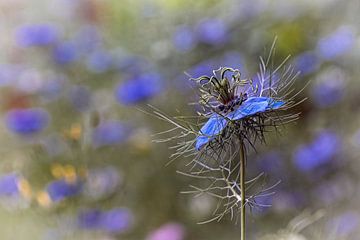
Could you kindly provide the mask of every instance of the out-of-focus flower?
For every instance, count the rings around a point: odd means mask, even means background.
[[[108,166],[108,167],[101,169],[93,169],[88,172],[86,180],[84,187],[84,194],[92,199],[96,200],[110,195],[110,194],[114,193],[121,182],[121,177],[116,169],[112,167]]]
[[[348,26],[342,26],[340,27],[330,34],[320,39],[317,45],[317,51],[320,56],[324,59],[329,60],[331,60],[346,53],[347,52],[352,48],[355,42],[355,34],[352,28]]]
[[[358,213],[349,211],[342,214],[329,221],[327,225],[329,233],[332,235],[339,236],[343,237],[353,233],[356,229],[357,231],[360,224],[360,216]]]
[[[21,72],[23,69],[23,67],[18,65],[8,64],[1,64],[0,67],[0,87],[7,86],[11,85],[13,82],[13,80],[18,78],[21,73]]]
[[[78,224],[79,228],[87,230],[93,230],[102,231],[113,234],[117,234],[122,233],[128,230],[132,226],[133,222],[133,216],[130,210],[125,208],[117,208],[107,211],[102,211],[95,209],[88,210],[81,212],[78,216]]]
[[[96,50],[88,56],[86,64],[87,68],[92,72],[97,73],[102,73],[106,71],[111,67],[113,63],[113,59],[111,55],[106,51],[102,50]]]
[[[324,130],[318,134],[314,140],[309,144],[298,147],[294,154],[293,161],[296,167],[301,171],[310,171],[314,169],[331,161],[334,156],[339,152],[340,144],[340,140],[336,134],[330,131],[326,131]]]
[[[82,128],[81,124],[77,123],[75,123],[71,125],[70,129],[66,130],[65,131],[64,133],[66,137],[72,140],[76,141],[80,140],[80,139],[82,135]]]
[[[49,121],[49,114],[44,110],[40,108],[30,108],[26,109],[16,109],[8,111],[5,116],[6,120],[6,124],[9,130],[14,133],[24,135],[28,135],[40,132],[48,125]]]
[[[343,98],[345,91],[345,74],[342,70],[337,68],[333,68],[319,75],[315,84],[312,90],[312,95],[315,103],[318,107],[323,108],[332,106],[337,103]]]
[[[88,87],[77,85],[79,86],[74,86],[70,89],[69,94],[69,99],[72,104],[73,107],[78,111],[82,112],[88,110],[92,103],[92,96],[90,91]]]
[[[48,184],[46,188],[46,192],[52,202],[59,202],[69,197],[75,196],[79,194],[82,190],[83,189],[83,185],[80,181],[70,182],[69,182],[64,179],[60,179],[62,180],[56,180]]]
[[[50,24],[27,24],[21,26],[16,29],[16,41],[19,46],[23,47],[40,46],[44,46],[52,44],[58,39],[59,32],[57,28],[54,26]]]
[[[295,58],[293,62],[295,70],[300,72],[301,75],[307,75],[312,73],[319,69],[321,63],[319,58],[318,57],[314,52],[310,51],[307,51],[300,54]]]
[[[196,36],[195,35],[192,29],[188,26],[183,25],[178,27],[177,27],[174,33],[173,38],[173,43],[176,49],[177,50],[181,52],[187,52],[191,50],[196,46],[197,42]]]
[[[230,52],[225,53],[222,58],[221,63],[222,66],[225,66],[236,69],[241,69],[243,75],[247,75],[246,74],[244,66],[244,60],[240,53],[238,52],[232,51],[228,51]]]
[[[30,198],[31,196],[31,188],[28,182],[22,177],[15,173],[10,173],[0,177],[0,197],[11,197],[22,196],[26,198]]]
[[[76,46],[73,42],[69,41],[65,42],[59,43],[53,48],[52,53],[52,55],[55,62],[62,65],[71,63],[77,60],[78,56],[78,54]]]
[[[42,99],[43,100],[49,102],[47,101],[52,101],[58,99],[61,95],[64,89],[64,85],[66,81],[66,76],[62,75],[54,75],[56,76],[51,76],[42,86],[39,90],[39,94]]]
[[[220,45],[224,43],[228,40],[228,30],[225,22],[220,19],[205,19],[198,24],[197,29],[198,36],[199,40],[205,43],[213,45]]]
[[[164,225],[163,225],[149,234],[146,238],[146,240],[183,240],[185,237],[185,231],[184,227],[180,224],[176,223],[168,223]]]
[[[94,130],[92,136],[92,142],[95,147],[107,146],[108,145],[113,145],[121,143],[127,140],[128,136],[129,136],[130,130],[126,125],[120,122],[116,121],[109,121],[99,124]]]
[[[88,53],[93,51],[101,46],[102,42],[100,34],[97,28],[93,25],[85,25],[79,29],[74,38],[73,41],[76,46],[76,48],[80,53],[84,54],[88,54]]]
[[[145,101],[153,97],[161,92],[162,88],[162,77],[157,73],[145,73],[140,75],[133,77],[127,80],[119,85],[116,90],[116,97],[118,102],[126,105],[130,105],[138,103],[142,101]]]

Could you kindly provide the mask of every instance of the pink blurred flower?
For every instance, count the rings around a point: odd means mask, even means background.
[[[176,223],[170,223],[163,225],[157,229],[151,232],[146,239],[147,240],[183,240],[185,236],[185,231],[184,227],[180,224]]]

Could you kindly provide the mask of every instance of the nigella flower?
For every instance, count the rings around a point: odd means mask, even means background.
[[[131,211],[125,208],[115,208],[108,211],[103,211],[96,209],[91,209],[81,212],[78,216],[78,220],[77,220],[79,228],[86,230],[98,230],[113,234],[117,234],[122,233],[128,230],[132,226],[133,218]]]
[[[319,69],[321,62],[317,55],[313,52],[311,51],[307,51],[298,55],[294,60],[294,66],[296,70],[300,71],[300,74],[303,75],[311,74],[312,73]]]
[[[221,67],[213,72],[211,76],[206,75],[190,79],[194,84],[199,96],[197,124],[191,121],[195,117],[171,117],[154,107],[154,114],[161,119],[172,124],[174,128],[159,134],[169,134],[179,130],[180,133],[165,139],[160,139],[159,142],[179,140],[173,148],[176,152],[171,155],[172,158],[185,157],[193,157],[188,165],[192,169],[187,173],[182,171],[182,174],[198,179],[207,179],[209,184],[204,187],[194,187],[186,193],[202,194],[209,191],[211,195],[219,198],[220,203],[212,220],[221,220],[225,214],[230,214],[232,218],[237,218],[237,212],[241,211],[241,219],[242,239],[244,239],[245,205],[249,205],[251,208],[260,207],[267,204],[259,204],[261,197],[270,198],[272,193],[267,192],[277,185],[277,183],[268,188],[254,189],[255,183],[262,177],[262,173],[251,180],[245,181],[245,167],[247,148],[255,148],[256,141],[265,142],[265,133],[272,129],[276,130],[279,126],[297,119],[298,114],[286,113],[289,109],[296,105],[295,98],[298,94],[292,87],[298,73],[294,72],[293,67],[285,65],[287,58],[276,68],[270,69],[271,58],[274,50],[274,43],[271,48],[269,56],[265,59],[260,58],[260,72],[252,79],[242,78],[240,70],[227,67]]]
[[[26,24],[28,25],[23,25],[17,28],[16,31],[16,41],[19,46],[24,47],[40,46],[44,46],[52,44],[57,40],[59,33],[56,27],[50,24]]]
[[[112,66],[113,62],[113,58],[110,54],[110,53],[104,50],[100,49],[96,50],[89,55],[86,64],[87,68],[92,72],[97,73],[101,73],[105,72]]]
[[[49,121],[49,114],[44,110],[40,108],[30,108],[26,109],[17,109],[11,110],[7,112],[5,118],[8,129],[14,133],[22,135],[29,135],[37,133],[41,131],[48,125]]]
[[[160,93],[163,87],[162,84],[162,78],[160,74],[153,72],[149,73],[144,73],[131,78],[120,84],[117,88],[115,93],[117,98],[118,102],[126,105],[130,105],[138,103],[142,101],[145,101],[156,95]]]
[[[21,196],[26,198],[30,198],[31,194],[31,188],[27,180],[21,176],[15,173],[10,173],[0,176],[0,197],[16,197]]]
[[[197,39],[195,35],[193,30],[188,26],[183,25],[178,27],[177,27],[174,34],[173,35],[173,43],[176,49],[181,52],[187,52],[191,50],[195,47],[197,43]]]

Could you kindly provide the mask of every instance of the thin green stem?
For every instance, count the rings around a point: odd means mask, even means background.
[[[245,205],[245,147],[243,142],[241,142],[240,145],[240,181],[241,201],[241,227],[240,225],[241,231],[241,240],[245,240],[245,229],[246,225],[245,223],[246,215],[245,217],[246,212]]]

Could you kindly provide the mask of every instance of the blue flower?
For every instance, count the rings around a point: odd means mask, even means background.
[[[92,103],[92,96],[90,91],[87,87],[83,86],[73,86],[70,90],[69,95],[69,99],[72,104],[73,107],[78,111],[82,112],[88,110]]]
[[[207,19],[200,22],[197,27],[198,36],[199,40],[205,43],[213,45],[219,45],[225,43],[228,39],[228,30],[226,25],[225,22],[219,19]]]
[[[44,110],[39,108],[29,108],[27,109],[18,109],[12,110],[6,113],[6,124],[9,129],[10,130],[15,133],[25,135],[37,133],[44,129],[48,125],[49,121],[49,117],[48,113]]]
[[[71,42],[67,41],[69,42],[64,42],[57,44],[54,48],[52,52],[53,58],[54,59],[56,63],[61,64],[61,65],[71,63],[78,59],[78,54],[76,46],[73,42]]]
[[[318,107],[323,108],[330,107],[336,104],[344,98],[345,92],[345,74],[341,69],[333,68],[321,74],[317,79],[316,83],[312,89],[312,95],[315,103]]]
[[[9,173],[11,174],[4,175],[0,177],[0,196],[14,196],[19,194],[19,190],[18,183],[19,179],[18,175],[14,173]]]
[[[156,95],[160,93],[162,89],[162,78],[159,74],[155,73],[146,73],[139,75],[127,80],[119,85],[116,90],[116,97],[119,102],[126,105],[130,105],[138,103],[142,101],[145,101]]]
[[[89,55],[87,60],[86,65],[88,69],[89,70],[96,73],[102,73],[106,71],[111,67],[113,63],[113,59],[111,55],[107,52],[103,50],[97,50],[95,51]]]
[[[182,25],[182,26],[177,27],[175,32],[173,36],[173,43],[176,49],[181,52],[187,52],[191,50],[196,46],[197,40],[195,35],[192,29],[188,26],[186,26]]]
[[[310,74],[314,72],[319,69],[321,63],[319,59],[315,53],[310,51],[309,51],[299,54],[294,60],[294,66],[295,70],[300,71],[300,74],[305,75]]]
[[[325,38],[320,39],[317,45],[317,51],[319,55],[323,58],[327,60],[331,60],[349,51],[353,46],[355,42],[355,36],[354,32],[350,27],[342,26],[337,29],[332,33],[330,35],[323,37]]]
[[[286,103],[282,101],[277,101],[271,98],[265,97],[251,97],[245,101],[236,109],[222,116],[217,113],[214,113],[200,130],[200,135],[196,139],[196,149],[199,150],[206,144],[214,139],[217,135],[221,133],[223,129],[227,126],[228,121],[239,120],[251,116],[255,114],[280,108]]]
[[[27,24],[29,25],[24,25],[17,28],[16,33],[16,41],[19,46],[23,47],[40,46],[44,46],[52,44],[57,40],[58,36],[58,31],[53,25],[47,24]]]
[[[123,232],[127,230],[131,227],[133,218],[132,213],[128,209],[124,208],[116,208],[108,211],[101,211],[97,209],[92,209],[81,212],[78,216],[78,226],[83,229],[90,230],[98,230],[113,234],[118,234]]]
[[[93,169],[89,171],[87,175],[87,179],[85,185],[85,189],[84,193],[88,196],[93,199],[97,199],[102,198],[108,196],[113,193],[117,190],[117,188],[121,182],[121,177],[116,169],[112,167],[105,167],[107,168],[99,169]]]
[[[109,121],[102,123],[94,129],[94,131],[92,137],[93,145],[96,147],[111,145],[118,144],[126,140],[129,135],[129,130],[123,123],[116,121]]]
[[[301,171],[310,171],[318,167],[327,163],[336,155],[339,150],[339,140],[336,134],[332,132],[328,131],[324,131],[319,133],[315,139],[309,144],[298,147],[294,154],[293,161],[296,167]]]
[[[63,179],[59,180],[56,180],[52,182],[47,186],[46,190],[49,195],[50,199],[54,202],[58,202],[67,198],[70,197],[77,195],[82,191],[82,185],[81,183],[77,181],[73,183],[72,182],[68,182]]]
[[[352,212],[348,212],[342,213],[342,214],[329,221],[327,225],[329,231],[333,236],[334,232],[337,236],[346,236],[355,232],[358,228],[360,224],[360,217],[358,213]]]

